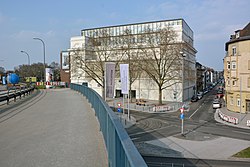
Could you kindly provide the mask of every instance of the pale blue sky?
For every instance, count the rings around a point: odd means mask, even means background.
[[[140,22],[183,18],[194,32],[194,46],[198,52],[196,56],[198,61],[207,66],[219,70],[223,70],[223,59],[225,54],[224,45],[229,40],[229,36],[237,29],[241,29],[250,22],[250,0],[93,0],[89,1],[85,0],[44,0],[40,1],[30,0],[0,0],[0,61],[0,66],[4,66],[5,69],[12,70],[16,66],[28,63],[27,56],[19,51],[23,50],[29,53],[31,63],[43,62],[43,56],[42,43],[32,38],[37,37],[43,39],[46,45],[46,63],[50,64],[53,61],[59,62],[59,57],[60,51],[69,48],[70,37],[79,36],[82,29],[96,27]]]

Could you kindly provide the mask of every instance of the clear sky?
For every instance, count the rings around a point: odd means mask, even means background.
[[[223,59],[225,55],[224,44],[228,41],[230,36],[236,30],[241,29],[250,22],[250,0],[87,0],[43,0],[39,1],[31,0],[0,0],[0,66],[2,66],[7,70],[12,70],[16,66],[29,63],[26,54],[19,52],[22,50],[27,52],[30,56],[31,63],[43,62],[43,50],[41,42],[32,38],[35,37],[41,38],[45,42],[46,48],[46,63],[49,64],[54,61],[59,63],[60,56],[60,51],[69,49],[70,37],[79,36],[82,29],[139,22],[162,20],[183,18],[194,32],[194,46],[198,52],[196,55],[197,61],[206,66],[219,70],[223,70]]]

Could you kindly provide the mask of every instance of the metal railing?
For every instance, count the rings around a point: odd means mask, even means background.
[[[147,165],[138,151],[128,135],[126,131],[120,122],[118,117],[113,112],[106,102],[93,90],[83,85],[74,84],[70,84],[71,89],[75,90],[82,93],[87,99],[94,109],[100,125],[100,129],[102,132],[104,138],[107,151],[108,155],[108,159],[109,167],[146,167]]]
[[[21,100],[22,95],[24,96],[30,94],[34,89],[34,87],[30,87],[28,88],[24,87],[20,87],[18,88],[15,87],[11,88],[5,91],[1,91],[0,94],[0,102],[6,101],[8,105],[10,103],[8,102],[12,99],[14,99],[15,102],[17,97],[19,97]]]

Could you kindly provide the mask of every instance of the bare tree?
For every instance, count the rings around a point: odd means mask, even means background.
[[[138,79],[140,72],[141,74],[141,69],[139,68],[138,57],[138,43],[136,43],[136,35],[132,34],[131,30],[127,29],[126,28],[122,36],[120,37],[122,42],[122,46],[121,48],[122,52],[121,59],[121,63],[124,63],[129,64],[129,85],[130,97],[129,97],[132,103],[131,91],[132,89],[132,83],[133,85],[134,81]]]
[[[106,96],[105,95],[105,80],[104,76],[105,70],[105,63],[108,62],[114,62],[119,63],[115,60],[117,59],[116,53],[118,53],[112,48],[111,47],[112,38],[108,33],[108,32],[104,30],[102,31],[101,31],[99,35],[95,37],[96,36],[89,37],[86,41],[85,47],[84,49],[80,48],[74,50],[72,54],[72,50],[71,52],[71,56],[74,55],[72,58],[73,62],[70,62],[75,65],[73,65],[75,70],[79,70],[80,69],[84,72],[85,78],[90,78],[90,79],[95,81],[101,88],[102,86],[102,97]]]
[[[159,104],[162,104],[162,91],[167,88],[181,81],[181,72],[182,62],[182,58],[180,54],[181,49],[181,45],[176,42],[177,34],[169,27],[156,31],[154,31],[148,28],[145,33],[141,37],[142,43],[140,47],[140,57],[139,55],[140,63],[140,67],[158,86],[159,96],[158,100]]]

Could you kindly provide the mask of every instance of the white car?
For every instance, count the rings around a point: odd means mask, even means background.
[[[199,100],[202,99],[203,95],[203,92],[198,92],[197,95],[197,97]]]
[[[221,108],[221,103],[219,99],[215,99],[213,102],[213,109]]]

